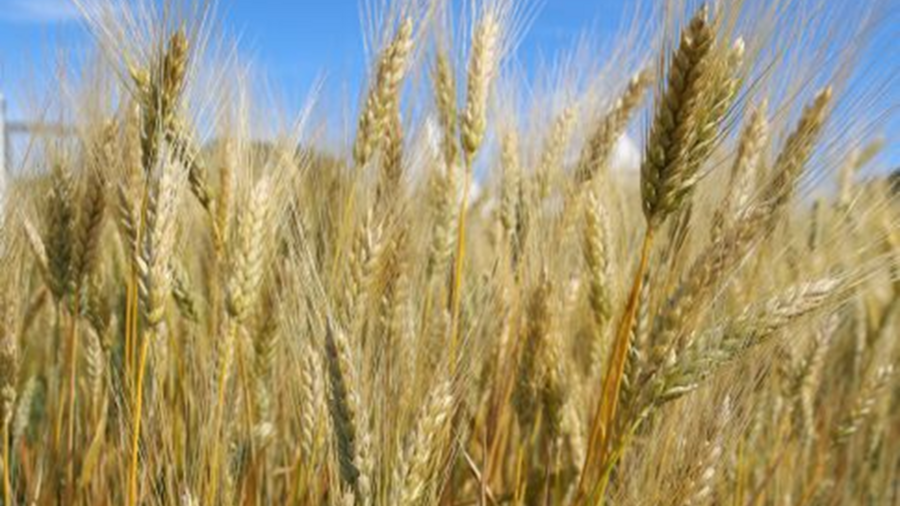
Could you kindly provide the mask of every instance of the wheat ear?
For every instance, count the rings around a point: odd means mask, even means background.
[[[472,163],[483,141],[486,129],[487,101],[499,58],[500,24],[494,13],[488,9],[481,19],[474,33],[468,71],[466,106],[462,117],[461,134],[465,172],[463,193],[459,208],[454,269],[450,289],[450,306],[451,317],[450,340],[451,367],[456,367],[456,357],[459,336],[461,297],[465,260],[466,242],[466,222],[472,173]]]
[[[577,184],[583,184],[594,179],[605,167],[616,143],[623,134],[634,111],[640,107],[647,88],[651,82],[649,71],[642,71],[632,77],[625,90],[602,119],[596,125],[590,134],[581,154],[575,174]]]
[[[682,33],[680,45],[673,56],[668,75],[667,88],[656,104],[656,114],[646,145],[646,152],[641,168],[641,190],[644,214],[650,227],[658,226],[667,216],[677,209],[696,183],[696,163],[688,163],[698,127],[698,116],[705,104],[700,95],[706,90],[706,81],[710,68],[710,57],[714,40],[714,32],[707,20],[707,8],[703,6]]]
[[[446,439],[450,436],[449,430],[454,404],[451,381],[444,381],[435,386],[429,395],[428,401],[421,411],[411,436],[401,456],[398,473],[399,497],[396,503],[402,506],[412,506],[424,503],[428,498],[428,491],[439,470],[441,451]]]

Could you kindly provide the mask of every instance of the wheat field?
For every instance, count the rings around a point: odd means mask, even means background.
[[[353,117],[311,95],[296,118],[259,90],[258,70],[245,60],[209,2],[76,0],[94,44],[50,100],[74,133],[63,138],[36,134],[7,189],[0,228],[0,404],[2,505],[551,505],[900,505],[900,187],[888,177],[898,81],[897,8],[889,2],[671,0],[632,7],[634,20],[598,51],[587,45],[557,55],[536,76],[524,71],[515,54],[538,4],[506,0],[369,2],[364,23],[371,58],[364,87],[345,98]],[[632,168],[621,153],[630,145],[638,152]]]

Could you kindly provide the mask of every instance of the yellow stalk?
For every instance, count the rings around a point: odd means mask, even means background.
[[[12,490],[10,474],[10,445],[9,424],[4,422],[3,423],[2,431],[3,447],[2,459],[3,473],[3,498],[4,504],[12,505]]]
[[[218,475],[220,452],[220,435],[225,403],[227,376],[233,350],[233,344],[238,325],[230,319],[222,351],[224,354],[220,359],[218,375],[218,392],[216,408],[214,412],[212,437],[214,438],[213,453],[210,465],[210,481],[207,492],[205,504],[214,504],[217,497]]]
[[[134,401],[133,418],[133,427],[130,468],[129,472],[128,497],[127,505],[134,506],[138,504],[138,478],[140,438],[142,418],[143,390],[143,385],[145,377],[146,362],[150,344],[153,339],[154,335],[146,335],[141,344],[138,364],[136,386]]]
[[[625,364],[630,343],[631,329],[637,310],[643,278],[648,266],[654,232],[653,228],[648,227],[644,236],[639,265],[634,277],[633,283],[624,315],[620,321],[606,373],[602,384],[601,397],[592,421],[587,453],[580,480],[578,497],[583,500],[588,483],[595,471],[605,472],[610,457],[609,452],[610,434],[615,418]],[[602,501],[608,480],[602,480],[597,496]],[[595,456],[598,460],[597,464],[592,466]]]
[[[457,246],[454,265],[452,290],[451,295],[451,321],[450,348],[451,372],[455,374],[458,349],[462,282],[466,244],[466,214],[468,203],[472,169],[470,162],[467,166],[462,199],[460,206],[457,240]]]

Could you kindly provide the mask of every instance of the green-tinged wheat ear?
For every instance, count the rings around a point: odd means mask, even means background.
[[[652,81],[650,71],[641,71],[630,80],[625,90],[612,106],[610,110],[594,126],[582,150],[575,174],[577,184],[583,184],[594,179],[606,166],[616,142],[624,133],[633,112],[639,108],[645,94],[646,89]]]
[[[266,258],[271,240],[270,233],[272,214],[270,209],[273,198],[271,181],[267,178],[263,178],[256,184],[249,199],[247,212],[242,217],[238,226],[238,237],[231,275],[228,285],[228,294],[227,305],[229,313],[237,322],[244,323],[257,303],[265,269]]]
[[[540,390],[542,385],[542,379],[540,375],[544,350],[551,330],[551,284],[545,275],[529,297],[526,316],[527,319],[519,356],[515,390],[514,389],[512,400],[519,422],[525,434],[529,433],[538,415],[541,404]]]
[[[611,297],[612,289],[612,279],[609,252],[609,245],[610,237],[608,215],[598,199],[595,190],[588,193],[585,211],[585,225],[582,246],[588,280],[588,296],[597,332],[602,335],[611,317],[612,305]]]
[[[648,361],[648,348],[650,317],[650,297],[651,293],[649,279],[649,275],[645,275],[641,288],[636,315],[631,333],[630,343],[624,369],[620,402],[624,410],[624,415],[631,415],[636,401],[640,392],[640,382]],[[623,429],[623,425],[628,422],[629,416],[621,416],[617,421],[617,429]],[[597,362],[591,377],[599,377],[602,362]]]
[[[725,195],[714,216],[711,229],[712,237],[714,241],[720,237],[724,229],[739,213],[747,208],[754,190],[754,184],[757,179],[757,172],[765,147],[768,137],[768,122],[766,117],[767,101],[763,102],[750,112],[739,139],[736,157],[731,169]]]
[[[80,286],[84,279],[91,274],[98,260],[105,213],[107,188],[105,179],[99,168],[90,171],[86,183],[77,228],[74,259],[73,277],[71,281],[76,289]]]
[[[450,430],[454,405],[452,386],[451,381],[444,381],[437,384],[431,391],[427,402],[420,412],[413,431],[400,456],[397,474],[398,495],[396,504],[403,506],[411,506],[428,503],[434,500],[428,492],[436,488],[434,483],[442,466],[441,458],[447,439],[451,437]]]
[[[86,285],[87,291],[83,310],[85,317],[96,332],[100,335],[105,335],[113,318],[110,291],[108,285],[104,283],[105,276],[99,272],[88,277]]]
[[[379,147],[391,112],[399,107],[399,93],[402,81],[407,71],[409,58],[413,47],[413,25],[411,19],[406,18],[399,26],[392,40],[384,49],[379,58],[374,81],[361,111],[358,123],[357,134],[353,149],[354,161],[358,167],[365,166]]]
[[[768,341],[779,331],[816,312],[828,307],[836,301],[844,283],[832,277],[820,280],[796,285],[758,307],[750,308],[732,322],[700,339],[694,340],[674,362],[664,367],[653,391],[655,404],[664,403],[682,396],[696,389],[708,378],[723,366],[734,361],[750,348],[758,346]]]
[[[462,116],[461,129],[462,144],[466,167],[471,167],[472,162],[484,139],[487,126],[487,102],[492,82],[497,69],[499,54],[500,25],[493,13],[488,11],[480,21],[473,36],[472,45],[467,76],[467,92],[465,108]]]
[[[669,297],[654,322],[651,364],[657,366],[666,361],[672,361],[678,352],[687,329],[691,329],[708,307],[707,303],[721,280],[728,276],[746,255],[754,243],[767,231],[766,223],[770,221],[778,205],[770,199],[757,204],[747,205],[736,217],[734,222],[718,234],[713,242],[698,255],[675,290]],[[796,183],[796,178],[782,173],[766,188],[768,192],[789,192]]]
[[[853,435],[857,433],[873,415],[876,405],[885,393],[895,373],[895,365],[887,365],[878,368],[867,378],[861,390],[856,397],[853,407],[836,428],[832,435],[832,442],[834,446],[840,447],[845,445],[849,442]]]
[[[50,287],[52,293],[57,301],[61,300],[68,292],[73,268],[77,213],[74,206],[75,198],[75,187],[71,172],[67,165],[61,162],[53,163],[51,178],[51,187],[47,202],[47,224],[43,242],[47,256]]]
[[[706,104],[701,96],[708,90],[706,81],[711,68],[711,53],[714,42],[714,32],[707,20],[707,10],[705,5],[691,20],[682,33],[679,47],[673,55],[668,74],[667,88],[657,102],[655,116],[646,145],[646,151],[641,168],[641,190],[644,214],[651,227],[658,226],[670,214],[679,208],[681,203],[694,187],[697,179],[697,161],[692,151],[700,126],[698,118]]]
[[[365,504],[370,500],[371,488],[370,475],[366,474],[368,470],[369,449],[368,430],[364,408],[360,395],[361,386],[358,379],[357,364],[351,348],[344,333],[329,321],[326,331],[325,340],[325,357],[329,387],[329,409],[341,480],[356,496],[359,504]]]

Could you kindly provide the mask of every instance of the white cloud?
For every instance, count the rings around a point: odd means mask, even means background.
[[[79,17],[79,11],[71,0],[1,0],[0,5],[0,19],[7,21],[23,23],[57,23],[73,21]]]
[[[611,164],[612,170],[625,173],[636,173],[640,170],[641,155],[635,143],[628,134],[621,136],[615,146],[612,155]]]

